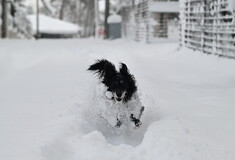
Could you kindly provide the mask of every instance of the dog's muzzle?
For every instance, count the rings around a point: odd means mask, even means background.
[[[125,96],[126,92],[125,91],[123,92],[115,92],[114,95],[115,100],[119,102],[123,100]]]
[[[113,93],[109,91],[106,91],[105,94],[108,99],[114,99],[118,102],[120,102],[124,99],[126,92],[121,92],[121,94]]]

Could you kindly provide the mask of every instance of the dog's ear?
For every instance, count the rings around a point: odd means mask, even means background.
[[[117,73],[117,72],[114,65],[108,61],[107,61],[104,68],[104,75],[107,79],[108,78],[115,76]]]
[[[122,76],[123,75],[129,75],[130,73],[129,74],[129,70],[126,65],[127,64],[121,63],[120,66],[120,70],[119,70]]]
[[[97,60],[97,62],[92,65],[88,68],[89,71],[93,71],[97,74],[98,74],[100,78],[104,77],[105,76],[112,76],[112,74],[116,74],[116,70],[114,65],[107,60],[105,59],[100,59],[102,60]]]
[[[121,63],[120,70],[119,70],[121,75],[125,77],[128,83],[128,87],[126,95],[124,99],[125,102],[126,100],[126,102],[130,99],[131,99],[132,96],[135,91],[136,93],[137,89],[136,82],[134,76],[131,74],[130,74],[129,70],[125,64],[123,63]]]

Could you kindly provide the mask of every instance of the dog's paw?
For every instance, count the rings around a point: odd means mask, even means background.
[[[133,114],[131,114],[130,118],[133,123],[134,123],[135,127],[135,128],[139,128],[140,127],[142,123],[139,119],[135,118]]]
[[[120,128],[120,127],[122,123],[119,121],[118,121],[115,126],[115,127]]]
[[[142,124],[142,123],[139,119],[136,123],[135,121],[135,125],[137,128],[141,126]]]
[[[116,119],[117,121],[115,127],[120,128],[121,124],[122,125],[121,121],[117,118]]]
[[[141,127],[142,123],[141,122],[137,124],[133,122],[131,124],[131,128],[133,128],[135,130]]]

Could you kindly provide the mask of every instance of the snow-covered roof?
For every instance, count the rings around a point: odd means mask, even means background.
[[[149,11],[152,12],[167,13],[178,13],[179,11],[179,2],[150,2],[149,5]]]
[[[79,26],[76,24],[75,24],[68,22],[53,18],[43,15],[39,15],[39,31],[42,33],[60,34],[74,34],[78,33],[79,30],[81,30]],[[36,15],[30,15],[26,17],[31,21],[33,33],[36,33],[37,27],[36,19]]]
[[[107,21],[109,22],[107,23],[120,23],[121,21],[121,16],[117,15],[118,14],[114,14],[109,16]]]

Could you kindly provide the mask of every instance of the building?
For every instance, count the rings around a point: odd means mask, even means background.
[[[205,53],[235,58],[235,1],[233,0],[183,0],[180,5],[181,9],[181,45],[192,49],[201,51]]]
[[[79,36],[79,32],[81,31],[80,27],[76,24],[75,24],[57,19],[43,15],[39,15],[39,29],[40,38],[71,38]],[[36,15],[30,15],[26,18],[28,18],[32,25],[32,30],[35,37],[37,33],[37,26],[36,19]]]
[[[112,14],[114,15],[110,15],[107,20],[108,24],[109,35],[108,36],[109,39],[114,39],[121,38],[121,16],[120,16],[116,14]]]
[[[179,21],[179,4],[178,0],[133,0],[126,4],[122,9],[122,16],[123,24],[122,28],[123,36],[131,39],[135,39],[136,41],[151,42],[155,41],[155,39],[161,38],[165,38],[174,39],[178,40],[179,34],[179,29],[178,25]]]

